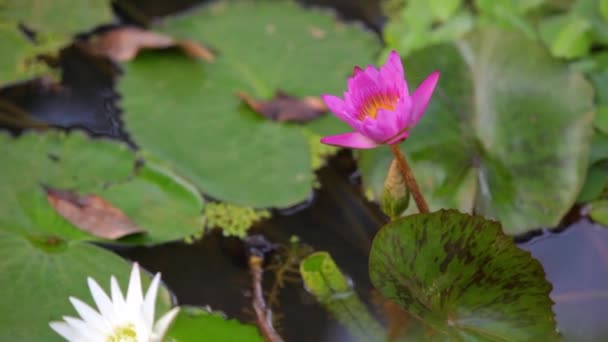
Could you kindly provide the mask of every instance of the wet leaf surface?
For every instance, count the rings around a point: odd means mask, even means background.
[[[409,138],[401,146],[411,165],[432,210],[443,208],[456,208],[465,212],[476,212],[500,221],[508,234],[520,234],[540,227],[555,226],[573,205],[583,184],[589,158],[594,114],[592,89],[580,73],[570,70],[565,64],[551,57],[543,47],[518,33],[489,29],[470,36],[468,40],[424,50],[403,61],[411,87],[433,70],[441,71],[442,75],[427,112]],[[361,168],[364,182],[372,188],[376,195],[380,193],[384,175],[392,158],[387,148],[361,152]],[[516,51],[527,51],[523,55]]]
[[[454,210],[442,210],[434,213],[411,215],[388,224],[381,229],[375,238],[371,249],[369,265],[372,282],[383,295],[393,300],[424,322],[437,338],[499,341],[540,340],[551,340],[555,338],[556,327],[551,308],[553,303],[549,297],[551,286],[545,279],[541,264],[528,253],[516,247],[511,238],[503,233],[499,223],[475,216],[460,213]]]

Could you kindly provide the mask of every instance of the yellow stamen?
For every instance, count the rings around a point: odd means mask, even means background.
[[[137,335],[135,330],[135,326],[131,323],[130,323],[120,327],[117,327],[114,331],[112,335],[107,337],[106,342],[138,342]]]
[[[363,105],[359,118],[363,120],[368,117],[375,119],[380,109],[391,110],[389,111],[395,110],[397,101],[397,97],[393,97],[388,95],[383,94],[372,97]]]

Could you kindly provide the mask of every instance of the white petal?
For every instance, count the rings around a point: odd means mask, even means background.
[[[100,331],[92,329],[92,327],[87,325],[84,321],[73,317],[65,316],[63,318],[66,323],[76,332],[85,339],[81,341],[91,341],[89,342],[103,341],[105,336]]]
[[[89,277],[87,280],[89,288],[91,292],[92,296],[101,315],[110,323],[112,323],[112,317],[114,312],[111,300],[95,280]]]
[[[158,341],[161,341],[166,333],[171,324],[176,317],[179,312],[180,307],[175,307],[160,318],[156,323],[154,327],[154,334]]]
[[[134,308],[139,307],[143,302],[143,297],[139,267],[137,263],[134,263],[130,277],[126,299],[126,302],[129,307]]]
[[[102,316],[88,305],[80,300],[73,297],[69,297],[69,299],[76,310],[85,323],[92,328],[100,331],[104,331],[107,326]]]
[[[117,313],[123,310],[125,305],[125,301],[121,290],[115,277],[113,275],[111,278],[111,295],[112,301],[114,305],[115,313]]]
[[[67,340],[67,341],[72,342],[80,342],[85,340],[85,338],[75,330],[75,329],[65,322],[54,321],[49,323],[50,328]]]
[[[161,274],[157,273],[154,277],[146,293],[143,305],[143,312],[144,318],[148,326],[152,327],[154,321],[155,307],[156,299],[158,291],[160,280]]]

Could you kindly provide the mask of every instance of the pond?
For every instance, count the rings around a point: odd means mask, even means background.
[[[273,328],[284,341],[339,341],[452,339],[601,341],[608,338],[608,115],[608,58],[608,10],[597,1],[513,3],[503,7],[484,1],[388,1],[304,0],[295,5],[288,1],[116,1],[98,1],[107,15],[92,15],[93,8],[65,13],[96,24],[57,23],[57,13],[35,5],[0,7],[0,17],[10,29],[32,37],[37,49],[26,50],[29,57],[46,51],[60,51],[19,65],[20,73],[0,73],[0,148],[6,157],[0,169],[0,273],[0,283],[7,291],[0,312],[15,312],[0,321],[0,341],[61,340],[47,325],[65,315],[85,316],[70,306],[69,295],[91,303],[86,277],[94,277],[107,292],[110,275],[116,275],[124,291],[130,268],[123,260],[136,261],[145,271],[144,282],[160,271],[163,285],[156,305],[161,314],[177,304],[183,308],[167,336],[170,341],[249,339],[279,341],[266,331]],[[377,138],[371,149],[332,148],[318,143],[322,137],[346,132],[350,128],[324,112],[333,112],[357,132],[367,132],[365,145],[376,137],[340,116],[324,93],[340,96],[349,83],[345,103],[356,97],[357,77],[381,78],[364,65],[389,65],[393,55],[404,65],[414,110],[435,70],[440,71],[416,122],[389,138],[406,133],[391,156],[387,140]],[[385,206],[387,169],[391,168],[410,189],[408,210]],[[423,208],[401,165],[390,163],[405,154],[432,213]],[[388,103],[364,102],[362,122],[399,106],[389,98]],[[0,43],[3,49],[25,54],[11,36]],[[221,319],[208,323],[201,309],[222,312]],[[261,258],[262,281],[255,281],[255,258]],[[146,26],[155,31],[129,32],[121,29]],[[115,227],[98,235],[105,220]],[[255,307],[259,296],[266,306],[258,312]],[[29,66],[48,61],[51,67]]]

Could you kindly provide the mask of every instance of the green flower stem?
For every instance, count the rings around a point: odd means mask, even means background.
[[[418,208],[420,213],[428,213],[429,211],[428,205],[422,194],[409,165],[405,157],[401,151],[398,144],[389,145],[391,151],[397,162],[399,169],[401,172],[408,188],[413,196]]]

